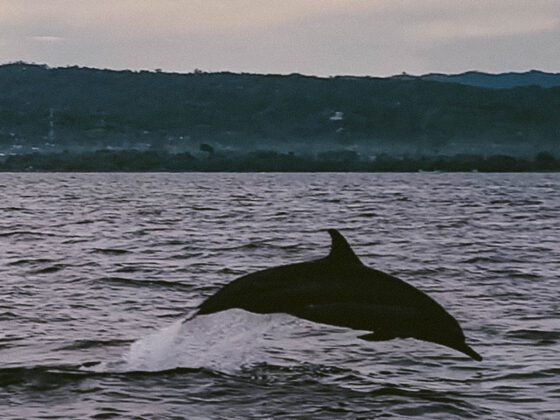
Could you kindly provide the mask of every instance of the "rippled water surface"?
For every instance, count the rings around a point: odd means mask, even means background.
[[[0,410],[2,418],[74,417],[86,418],[245,418],[360,418],[389,417],[526,419],[560,418],[560,174],[5,174],[0,174]],[[444,347],[409,339],[370,343],[355,338],[359,333],[300,320],[286,315],[255,315],[236,309],[180,323],[206,296],[240,275],[271,266],[307,260],[326,255],[330,241],[324,228],[338,227],[367,265],[392,273],[431,295],[460,321],[471,345],[485,358],[480,364]]]

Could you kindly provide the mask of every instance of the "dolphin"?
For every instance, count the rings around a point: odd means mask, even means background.
[[[341,233],[335,229],[328,229],[332,242],[329,256],[320,259],[270,268],[243,276],[226,285],[204,301],[190,319],[199,315],[205,315],[236,308],[259,314],[284,313],[314,322],[370,332],[357,338],[368,341],[383,341],[399,338],[413,338],[445,346],[463,353],[480,362],[483,358],[465,342],[465,336],[457,320],[432,298],[413,286],[389,274],[364,266]]]

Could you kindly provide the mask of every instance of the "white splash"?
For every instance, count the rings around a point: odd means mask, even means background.
[[[179,367],[198,368],[208,368],[223,371],[231,371],[245,365],[266,359],[262,351],[262,344],[267,338],[267,332],[279,324],[271,321],[272,316],[255,315],[241,310],[231,310],[211,315],[199,316],[186,322],[179,320],[167,327],[134,342],[125,358],[126,370],[157,371],[171,369]]]
[[[230,373],[257,363],[267,363],[285,366],[302,363],[324,363],[337,365],[337,361],[330,360],[328,348],[338,348],[355,342],[355,332],[334,327],[323,326],[284,314],[258,315],[238,309],[233,309],[224,312],[182,319],[147,336],[133,342],[121,361],[104,363],[89,368],[88,370],[120,372],[135,371],[160,371],[178,368],[205,368]]]

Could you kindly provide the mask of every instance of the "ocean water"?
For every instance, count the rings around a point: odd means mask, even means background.
[[[2,174],[0,181],[0,418],[190,418],[421,418],[560,419],[560,174]],[[325,228],[338,227],[367,265],[391,273],[428,293],[459,320],[472,347],[485,358],[479,363],[444,347],[411,339],[369,343],[356,338],[359,332],[317,324],[280,314],[259,315],[233,310],[181,322],[205,298],[238,276],[271,266],[308,260],[326,255],[330,242]]]

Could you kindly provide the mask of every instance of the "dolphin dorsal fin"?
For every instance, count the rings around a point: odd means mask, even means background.
[[[333,261],[339,264],[362,264],[360,260],[356,255],[342,234],[338,230],[334,229],[328,229],[328,233],[330,234],[332,242],[330,252],[327,258],[328,261]]]

